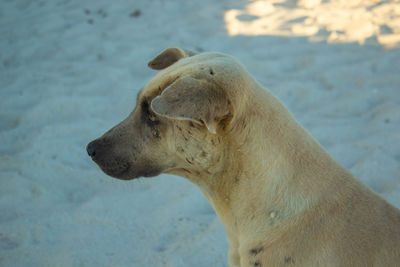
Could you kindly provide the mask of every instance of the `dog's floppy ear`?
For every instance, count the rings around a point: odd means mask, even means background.
[[[176,47],[171,47],[166,49],[149,62],[148,65],[151,69],[158,70],[164,69],[165,68],[171,65],[176,62],[182,58],[192,56],[196,54],[195,52],[180,48]]]
[[[217,86],[206,81],[192,78],[193,77],[186,77],[180,78],[164,89],[161,95],[154,98],[151,103],[151,108],[156,114],[170,118],[180,120],[189,120],[206,126],[209,132],[216,134],[219,123],[228,122],[232,116],[232,112],[230,110],[230,103],[222,90],[218,90]]]

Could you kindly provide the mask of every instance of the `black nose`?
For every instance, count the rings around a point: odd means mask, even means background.
[[[96,154],[96,143],[93,141],[89,143],[86,148],[87,152],[90,157],[94,157]]]

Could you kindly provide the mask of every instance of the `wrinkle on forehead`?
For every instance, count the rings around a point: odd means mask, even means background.
[[[147,99],[149,102],[154,98],[162,93],[163,90],[180,78],[180,74],[179,76],[178,74],[171,77],[160,77],[165,79],[164,80],[158,79],[154,81],[153,82],[154,78],[138,93],[137,99],[138,103],[143,99]]]

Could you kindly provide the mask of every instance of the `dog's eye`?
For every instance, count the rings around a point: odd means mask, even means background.
[[[141,103],[141,108],[144,113],[148,113],[149,111],[149,102],[148,104],[147,100],[143,100]]]
[[[149,108],[149,104],[148,101],[144,100],[141,104],[142,111],[147,121],[148,121],[152,122],[157,123],[158,121],[154,113],[151,112]]]
[[[154,122],[155,120],[156,122],[156,118],[153,114],[149,113],[148,116],[149,119]]]

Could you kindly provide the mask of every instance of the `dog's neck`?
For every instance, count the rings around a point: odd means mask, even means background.
[[[344,182],[334,177],[329,177],[328,173],[340,173],[344,176],[350,175],[327,154],[313,138],[300,126],[278,100],[272,96],[267,96],[258,105],[255,99],[247,113],[249,115],[235,122],[226,140],[224,156],[213,174],[200,172],[196,174],[179,173],[198,185],[215,210],[227,233],[229,240],[234,236],[259,234],[279,225],[318,204],[326,195],[321,194],[334,194],[335,184]],[[257,233],[248,233],[248,229],[257,229]],[[260,220],[268,222],[263,224],[258,224]],[[258,229],[259,225],[263,225],[264,229]],[[316,186],[320,190],[313,190]],[[314,192],[323,192],[318,195]],[[324,176],[324,180],[318,179]]]

